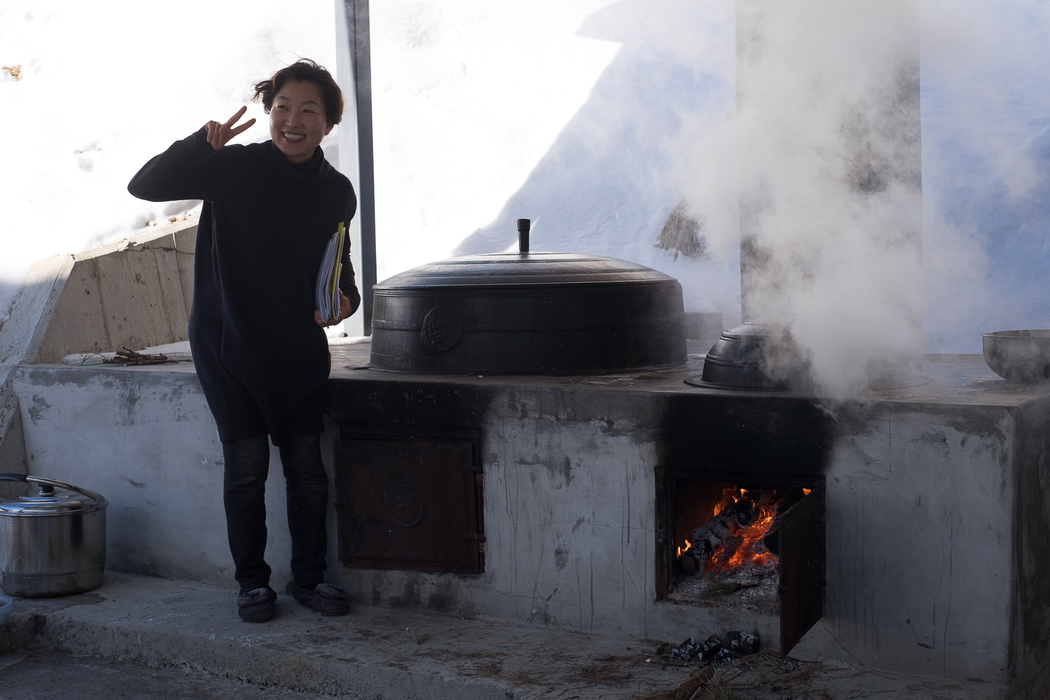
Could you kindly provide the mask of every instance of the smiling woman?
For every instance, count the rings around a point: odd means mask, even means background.
[[[320,101],[320,91],[314,83],[288,81],[275,98],[275,103],[270,113],[269,125],[271,138],[280,151],[292,162],[299,164],[308,161],[325,136],[329,133],[334,125],[327,122],[323,106]]]
[[[226,145],[254,124],[254,118],[238,124],[247,110],[244,106],[225,122],[213,121],[148,162],[133,178],[128,189],[135,196],[152,201],[204,200],[197,236],[189,336],[196,372],[221,436],[224,462],[224,495],[230,548],[240,589],[237,613],[246,622],[264,622],[274,617],[276,594],[269,586],[271,569],[264,558],[266,546],[265,485],[269,462],[269,438],[279,449],[287,484],[288,520],[292,543],[292,594],[299,602],[322,614],[344,614],[349,607],[344,593],[325,583],[327,479],[320,452],[322,400],[331,362],[324,328],[350,316],[361,303],[346,242],[339,288],[340,303],[332,318],[323,318],[314,306],[315,281],[330,237],[347,227],[356,210],[356,196],[350,181],[327,162],[319,143],[342,117],[342,96],[330,73],[312,61],[300,60],[254,86],[269,116],[272,141],[243,145]]]
[[[332,0],[298,0],[293,14],[281,0],[255,0],[247,13],[243,4],[193,0],[176,3],[144,3],[133,0],[108,0],[101,5],[74,0],[0,0],[0,102],[9,113],[32,114],[38,138],[5,140],[0,186],[5,236],[0,261],[0,323],[7,321],[17,294],[36,282],[29,271],[35,262],[89,250],[140,233],[146,226],[161,225],[198,207],[198,201],[152,203],[134,199],[125,190],[128,179],[147,158],[163,150],[185,126],[221,115],[224,120],[251,97],[254,83],[304,55],[336,71],[336,26]],[[191,35],[209,50],[189,53],[158,50],[157,37]],[[183,85],[188,75],[202,77],[192,88],[192,99],[164,99],[171,86]],[[150,117],[134,126],[113,116],[145,109]],[[74,120],[68,117],[70,104],[98,104],[102,99],[106,109],[81,110]],[[268,140],[267,132],[256,124],[257,139],[249,132],[245,141]],[[325,141],[331,162],[336,150]],[[120,70],[99,70],[104,66],[120,66]],[[249,111],[262,112],[250,104]]]
[[[289,161],[299,164],[307,162],[312,156],[322,140],[341,119],[344,107],[341,92],[335,80],[324,68],[309,60],[304,59],[278,71],[271,79],[255,84],[255,99],[261,99],[265,111],[270,117],[270,135],[273,142]]]

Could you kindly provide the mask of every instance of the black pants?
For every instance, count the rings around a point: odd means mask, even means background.
[[[269,441],[265,434],[245,439],[222,442],[225,463],[224,482],[224,500],[230,549],[235,565],[235,577],[242,593],[268,585],[271,571],[264,558],[267,538],[265,499],[265,486],[269,463]],[[287,490],[287,516],[292,545],[291,571],[297,585],[311,588],[323,580],[327,547],[326,526],[326,512],[328,500],[328,481],[321,458],[319,435],[284,439],[279,449]]]

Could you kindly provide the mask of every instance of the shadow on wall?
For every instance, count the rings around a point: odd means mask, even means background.
[[[739,315],[739,257],[717,261],[704,245],[704,223],[681,204],[689,185],[679,177],[688,155],[682,151],[697,122],[714,121],[732,109],[734,87],[717,69],[726,62],[715,54],[720,51],[732,53],[732,11],[712,17],[713,3],[625,0],[590,15],[578,32],[583,36],[621,43],[623,48],[597,81],[588,100],[568,124],[519,190],[506,203],[496,220],[465,238],[454,252],[457,256],[504,251],[516,244],[516,218],[532,218],[532,251],[569,252],[609,256],[643,264],[676,277],[683,285],[687,311],[725,311],[729,317]]]
[[[1050,296],[1044,278],[1050,256],[1050,128],[1043,127],[1013,147],[1027,158],[1032,187],[1015,193],[989,157],[945,128],[943,137],[931,142],[924,156],[924,185],[938,192],[936,212],[927,213],[925,264],[939,266],[938,279],[952,279],[951,283],[926,291],[930,301],[924,322],[930,352],[954,352],[981,353],[981,333],[989,331],[1050,328]],[[936,129],[940,116],[933,106],[924,113],[924,131]],[[959,261],[956,251],[969,249],[974,257],[972,261]],[[965,295],[956,294],[960,287],[968,289]],[[960,296],[967,302],[960,305]]]
[[[1034,57],[1045,55],[1050,25],[1044,2],[978,3],[925,0],[928,24],[924,32],[922,79],[923,185],[927,200],[924,212],[924,269],[927,273],[925,327],[929,352],[980,353],[982,331],[1050,328],[1050,295],[1044,276],[1050,261],[1050,102],[1045,61]]]

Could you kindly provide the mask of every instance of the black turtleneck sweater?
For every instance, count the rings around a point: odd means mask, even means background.
[[[209,145],[203,128],[149,161],[131,180],[128,189],[134,196],[151,201],[204,200],[196,241],[193,303],[189,323],[189,337],[196,370],[223,440],[243,439],[258,434],[260,415],[271,435],[281,433],[294,409],[310,397],[318,397],[331,368],[326,334],[314,321],[316,279],[327,242],[342,221],[347,227],[356,210],[356,197],[350,181],[326,161],[319,147],[309,162],[298,166],[289,162],[272,141],[247,145],[228,145],[216,151]],[[356,309],[360,303],[347,239],[340,287]],[[319,423],[320,401],[312,400],[318,414],[314,422]]]

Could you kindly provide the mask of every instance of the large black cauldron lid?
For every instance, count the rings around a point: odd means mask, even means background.
[[[600,374],[673,366],[686,362],[683,298],[680,284],[672,277],[642,265],[613,258],[585,254],[524,252],[466,256],[427,264],[396,275],[374,286],[373,329],[370,367],[377,369],[415,373],[458,374]]]
[[[675,281],[669,276],[639,264],[608,257],[570,253],[549,252],[529,253],[499,253],[465,256],[427,264],[395,275],[375,285],[373,289],[378,292],[439,287],[475,287],[573,285]]]

